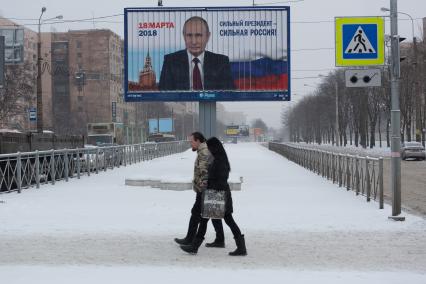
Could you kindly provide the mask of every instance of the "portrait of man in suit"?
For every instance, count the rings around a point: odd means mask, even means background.
[[[183,33],[186,49],[165,55],[160,77],[159,85],[159,89],[164,91],[183,90],[192,90],[196,91],[209,90],[234,90],[234,86],[229,58],[224,55],[211,52],[205,50],[207,44],[210,37],[210,32],[208,24],[202,17],[195,16],[186,20],[183,27]]]

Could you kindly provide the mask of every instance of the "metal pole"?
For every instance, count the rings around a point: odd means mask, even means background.
[[[0,36],[0,89],[3,88],[5,81],[4,83],[5,77],[5,38],[4,36]]]
[[[42,61],[41,54],[41,20],[43,13],[47,10],[45,9],[47,8],[43,7],[39,18],[38,25],[38,33],[37,54],[37,71],[38,69],[37,78],[37,132],[39,133],[43,133],[43,116],[42,118],[43,113],[42,106],[43,106],[42,101],[42,95],[41,64],[41,59]]]
[[[390,12],[391,34],[391,91],[391,103],[392,107],[391,112],[391,125],[392,129],[391,150],[391,178],[392,200],[392,215],[390,218],[397,220],[403,220],[406,218],[394,218],[401,214],[401,177],[400,138],[400,117],[399,94],[400,61],[398,27],[397,0],[390,0]]]
[[[199,102],[199,128],[206,138],[209,138],[216,135],[216,102],[214,101],[212,102]]]
[[[338,100],[338,83],[337,78],[336,76],[335,89],[335,93],[336,99],[335,97],[336,105],[336,120],[335,125],[336,129],[335,133],[336,137],[336,146],[340,146],[339,131],[339,117]]]

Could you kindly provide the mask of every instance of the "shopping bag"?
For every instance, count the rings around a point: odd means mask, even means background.
[[[202,193],[202,206],[201,215],[203,218],[218,219],[222,219],[225,214],[226,191],[222,191],[211,189],[205,189]]]

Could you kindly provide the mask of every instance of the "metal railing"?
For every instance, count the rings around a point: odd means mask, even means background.
[[[113,169],[156,158],[182,152],[188,149],[190,145],[188,141],[178,141],[176,142],[150,143],[130,145],[73,149],[54,150],[17,153],[0,155],[0,194],[15,191],[20,193],[23,188],[27,188],[35,186],[39,188],[40,184],[55,183],[56,181],[63,180],[68,181],[70,177],[79,179],[81,175],[85,175],[97,174],[101,171],[107,171],[107,169]]]
[[[379,201],[379,208],[383,209],[384,198],[383,193],[383,158],[379,158],[363,157],[306,148],[292,145],[276,143],[269,143],[269,149],[280,154],[290,160],[332,181],[341,187],[345,187],[348,191],[351,190],[355,191],[356,195],[360,194],[366,197],[368,203],[371,199]]]

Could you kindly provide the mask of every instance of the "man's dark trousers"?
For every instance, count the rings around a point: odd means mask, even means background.
[[[191,211],[191,218],[189,224],[187,236],[186,238],[189,240],[193,240],[197,232],[198,226],[201,219],[201,202],[202,194],[199,192],[197,192],[195,202]],[[216,232],[216,241],[220,242],[224,242],[224,234],[223,227],[221,219],[212,219],[212,222]]]

